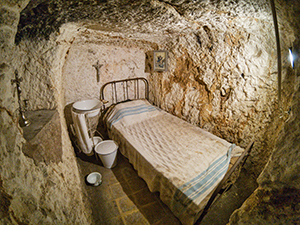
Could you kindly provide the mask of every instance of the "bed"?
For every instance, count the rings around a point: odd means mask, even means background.
[[[161,200],[166,204],[177,218],[184,224],[192,224],[199,223],[206,213],[213,201],[224,185],[229,176],[237,166],[249,153],[253,143],[250,144],[246,150],[214,135],[175,116],[170,114],[151,104],[148,99],[148,83],[146,79],[142,78],[136,78],[110,82],[101,87],[101,100],[107,103],[105,93],[112,93],[109,101],[110,103],[108,108],[106,108],[104,118],[109,137],[118,143],[120,152],[125,156],[137,171],[139,176],[145,180],[151,192],[159,191]],[[235,165],[231,166],[231,158],[239,157]],[[121,90],[122,94],[116,94]],[[108,87],[109,91],[105,91]],[[144,93],[142,96],[140,92]]]

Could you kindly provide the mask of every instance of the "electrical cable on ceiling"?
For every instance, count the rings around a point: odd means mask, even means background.
[[[277,56],[278,74],[278,102],[279,108],[281,105],[281,76],[282,78],[281,72],[282,68],[281,59],[281,50],[280,43],[279,32],[277,18],[275,6],[274,0],[270,0],[271,7],[272,11],[274,25],[275,31],[276,40],[277,50]]]

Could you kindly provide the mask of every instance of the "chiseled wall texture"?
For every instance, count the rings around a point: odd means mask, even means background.
[[[284,85],[283,88],[288,88],[293,92],[291,105],[290,112],[286,118],[285,123],[276,139],[273,139],[275,145],[269,160],[266,166],[258,178],[259,187],[254,192],[244,203],[241,208],[235,211],[231,217],[229,224],[300,224],[300,209],[299,205],[300,193],[300,177],[299,173],[300,165],[299,163],[300,159],[300,132],[299,128],[300,124],[300,90],[299,55],[300,43],[299,24],[300,20],[299,13],[300,6],[299,2],[290,3],[282,1],[277,6],[279,22],[279,26],[291,26],[294,34],[296,38],[292,43],[294,54],[296,60],[294,64],[295,66],[294,70],[289,69],[286,76],[291,78],[292,82],[289,86]],[[290,35],[283,33],[279,33],[283,36]],[[274,119],[272,123],[277,122]]]
[[[300,124],[300,80],[298,76],[298,79],[295,83],[296,92],[293,98],[290,118],[281,131],[270,159],[267,165],[259,177],[258,181],[259,186],[249,198],[244,203],[239,209],[234,212],[230,219],[230,224],[300,224],[300,209],[299,205],[300,193],[300,177],[299,173],[300,147],[300,132],[299,128]]]
[[[160,49],[167,49],[169,53],[169,71],[164,73],[152,73],[150,77],[152,88],[152,95],[155,103],[162,108],[229,141],[245,147],[254,138],[256,142],[251,156],[248,161],[249,169],[256,177],[261,172],[274,146],[274,140],[287,117],[293,88],[294,76],[286,76],[291,68],[287,60],[289,46],[295,39],[295,34],[290,24],[285,22],[281,27],[281,32],[285,34],[281,40],[283,68],[282,72],[283,78],[282,109],[278,109],[277,74],[277,66],[275,37],[270,6],[262,1],[244,5],[242,0],[235,4],[224,6],[228,3],[212,4],[206,3],[205,10],[201,8],[184,11],[183,15],[188,15],[189,19],[202,22],[195,28],[194,33],[183,33],[166,41],[159,46]],[[219,12],[215,14],[210,12],[215,10]],[[232,16],[238,11],[238,16]]]
[[[0,59],[0,131],[0,198],[1,202],[0,211],[0,224],[71,224],[91,224],[89,207],[85,202],[86,197],[82,188],[82,180],[79,176],[77,165],[74,154],[68,135],[63,117],[62,108],[58,102],[59,91],[53,89],[54,84],[59,87],[59,80],[52,80],[51,72],[58,71],[59,63],[52,63],[52,53],[54,44],[48,44],[44,41],[32,43],[23,41],[18,48],[14,43],[20,11],[25,7],[28,1],[2,1],[0,9],[0,46],[1,50]],[[24,80],[21,84],[24,96],[29,97],[31,109],[51,109],[56,107],[59,112],[58,124],[61,128],[61,148],[55,150],[61,152],[61,159],[57,161],[42,162],[36,162],[31,158],[24,155],[23,150],[26,142],[22,134],[23,132],[18,123],[19,111],[15,84],[10,84],[14,76],[15,69],[18,69],[20,75]],[[56,57],[61,52],[56,49]],[[44,149],[50,152],[51,149]]]
[[[146,45],[141,48],[138,43],[134,43],[129,46],[127,42],[123,40],[123,46],[117,43],[120,39],[115,40],[113,39],[108,43],[103,40],[99,40],[99,36],[91,35],[88,41],[77,38],[75,43],[72,44],[68,51],[62,73],[64,94],[66,104],[72,103],[79,100],[89,99],[94,98],[99,99],[100,95],[100,89],[102,85],[110,81],[136,77],[143,77],[147,78],[149,74],[145,72],[145,49]],[[97,80],[97,72],[93,65],[96,65],[97,61],[103,66],[99,68],[100,79],[99,83]]]
[[[296,39],[298,27],[297,22],[290,20],[298,15],[291,7],[300,8],[285,1],[276,1],[278,11],[281,40],[283,68],[282,95],[281,107],[278,106],[277,91],[277,66],[274,30],[270,7],[267,1],[200,1],[186,1],[186,4],[177,4],[182,1],[139,1],[133,2],[117,1],[82,1],[82,5],[72,1],[6,1],[1,7],[1,36],[2,58],[0,66],[1,94],[1,161],[0,188],[5,204],[1,209],[4,223],[10,220],[21,222],[65,223],[70,218],[75,223],[89,223],[89,210],[85,204],[73,152],[67,132],[63,110],[68,103],[86,98],[98,98],[100,86],[107,81],[137,76],[147,77],[150,82],[150,100],[160,107],[229,141],[245,147],[253,137],[256,142],[253,152],[246,165],[248,173],[257,177],[263,169],[271,154],[268,164],[258,181],[260,186],[236,214],[232,216],[231,223],[250,223],[253,216],[266,214],[260,221],[269,221],[266,217],[284,206],[276,203],[288,199],[287,203],[296,204],[289,196],[297,196],[299,188],[292,180],[298,181],[296,170],[299,166],[299,160],[292,161],[290,155],[297,159],[298,144],[290,145],[296,141],[298,120],[297,93],[291,105],[297,77],[287,61],[287,50]],[[29,99],[29,110],[42,109],[58,109],[62,131],[62,162],[46,165],[42,163],[34,165],[33,160],[25,156],[21,150],[25,141],[22,137],[22,131],[17,122],[18,112],[17,98],[14,87],[10,83],[16,68],[24,79],[22,84],[24,98]],[[168,72],[153,72],[151,55],[153,50],[163,49],[169,51]],[[100,83],[96,82],[96,70],[91,66],[98,61],[102,65]],[[32,9],[25,9],[17,32],[19,14],[28,2]],[[293,215],[294,208],[290,208],[284,213]],[[14,38],[16,34],[18,46],[14,46]],[[291,193],[285,198],[284,192]]]
[[[55,90],[54,81],[52,77],[51,71],[51,67],[53,66],[54,55],[57,50],[51,42],[41,41],[37,43],[27,40],[19,43],[16,49],[18,53],[17,53],[14,66],[18,73],[20,77],[23,77],[23,80],[21,84],[22,89],[22,98],[28,100],[28,110],[49,109],[53,109],[57,107],[57,104],[55,100]]]

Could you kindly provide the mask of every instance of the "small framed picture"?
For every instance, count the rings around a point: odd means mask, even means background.
[[[154,69],[152,70],[157,71],[167,71],[167,60],[168,54],[167,54],[168,52],[164,50],[160,50],[158,51],[154,51],[153,53],[154,65]]]

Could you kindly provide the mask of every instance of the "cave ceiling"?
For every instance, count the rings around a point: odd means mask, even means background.
[[[267,0],[255,1],[248,0],[242,1],[223,1],[219,0],[215,1],[175,0],[141,0],[137,1],[129,0],[83,0],[79,1],[63,0],[31,0],[27,6],[21,13],[20,20],[16,37],[16,44],[23,39],[39,39],[43,38],[48,39],[52,33],[59,33],[60,27],[64,24],[71,23],[75,24],[79,27],[104,33],[108,33],[120,35],[126,38],[143,38],[144,40],[157,41],[160,39],[187,33],[197,33],[198,29],[208,28],[223,31],[230,28],[237,29],[241,27],[248,30],[255,29],[253,25],[253,21],[265,21],[270,22],[271,11]]]

